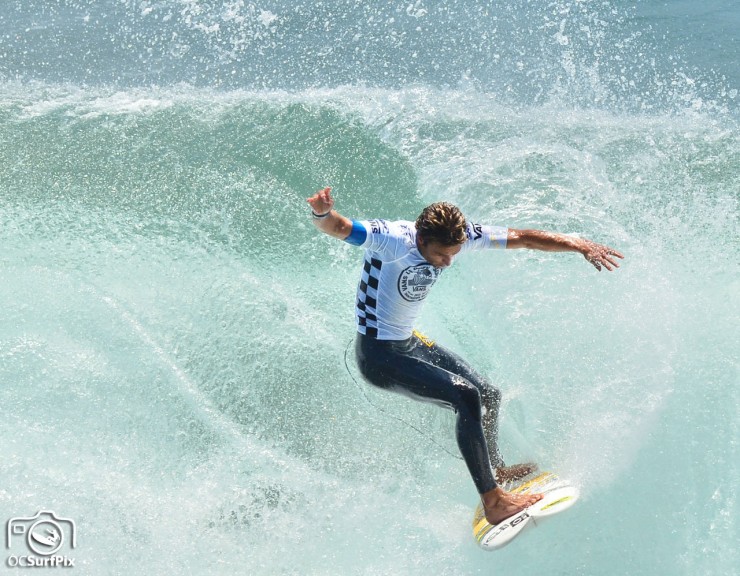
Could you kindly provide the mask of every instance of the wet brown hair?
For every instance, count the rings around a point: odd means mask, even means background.
[[[454,246],[462,244],[467,240],[466,221],[460,210],[454,205],[447,202],[436,202],[426,207],[419,216],[415,223],[417,233],[423,241],[435,241],[445,246]]]

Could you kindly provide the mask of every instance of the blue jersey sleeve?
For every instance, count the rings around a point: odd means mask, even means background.
[[[345,240],[348,243],[353,245],[360,246],[364,244],[367,238],[367,229],[360,221],[354,220],[352,222],[352,229],[349,235]]]
[[[375,220],[353,220],[351,231],[345,242],[382,254],[388,258],[396,258],[408,251],[409,247],[414,246],[415,232],[412,223],[404,221],[389,222],[381,219]]]

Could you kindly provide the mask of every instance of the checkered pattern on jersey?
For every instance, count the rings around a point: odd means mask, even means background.
[[[373,338],[377,338],[378,332],[376,311],[377,303],[377,291],[382,261],[374,258],[365,259],[363,270],[359,287],[356,308],[356,313],[359,332]]]

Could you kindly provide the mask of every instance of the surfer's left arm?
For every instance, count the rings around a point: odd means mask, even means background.
[[[544,251],[559,252],[580,252],[599,272],[603,267],[610,271],[620,267],[615,258],[625,258],[621,253],[607,246],[596,243],[587,239],[557,233],[531,229],[508,229],[506,248],[526,248]]]
[[[313,222],[316,227],[323,232],[333,237],[344,240],[349,236],[352,231],[352,221],[343,216],[333,209],[334,205],[334,200],[331,195],[331,187],[326,187],[307,199],[307,201],[311,207]]]

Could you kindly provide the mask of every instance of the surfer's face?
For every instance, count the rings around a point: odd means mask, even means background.
[[[425,241],[421,238],[417,237],[418,239],[417,246],[423,258],[432,265],[438,268],[445,268],[451,265],[455,256],[461,251],[461,245],[448,246],[433,240]]]

